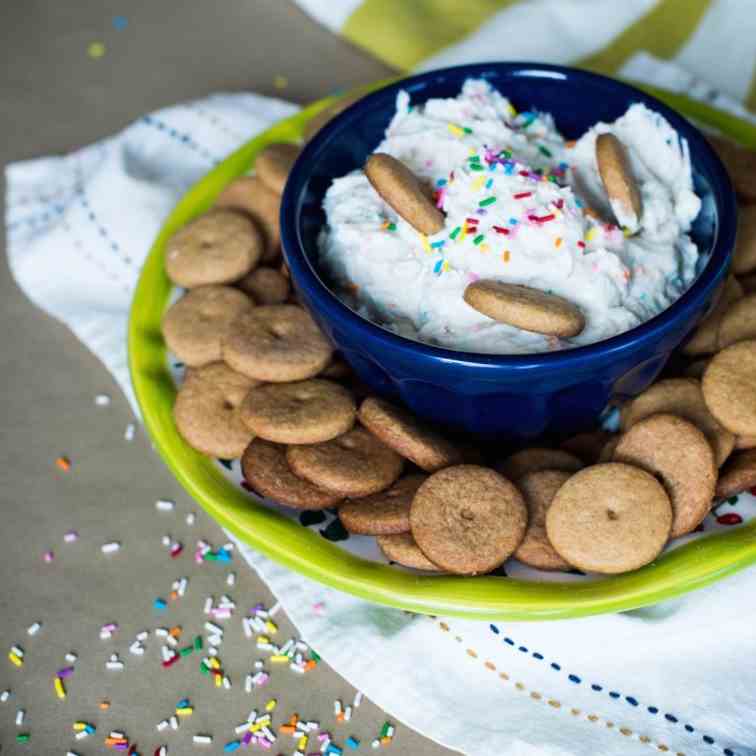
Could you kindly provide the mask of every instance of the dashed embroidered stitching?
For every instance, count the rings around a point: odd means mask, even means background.
[[[502,636],[503,643],[514,648],[523,653],[529,653],[528,647],[517,645],[514,640],[506,636]],[[577,685],[584,683],[579,676],[568,672],[567,679]],[[663,713],[664,718],[672,724],[679,724],[679,718],[670,713]],[[632,696],[624,696],[625,702],[632,706],[636,707],[640,705],[638,699]],[[624,697],[622,693],[611,689],[608,694],[611,699],[618,700]],[[701,739],[708,745],[716,745],[713,737],[703,734]],[[590,687],[593,691],[602,692],[605,687],[596,683],[591,683]],[[737,756],[732,749],[725,747],[722,751],[723,756]],[[655,716],[660,710],[654,706],[647,706],[647,712]],[[494,634],[501,635],[500,630],[494,623],[488,626]],[[545,660],[542,654],[535,652],[529,652],[532,657],[541,661]],[[555,662],[550,662],[549,666],[556,671],[562,671],[561,665]],[[695,727],[685,722],[684,729],[690,733],[695,733]]]
[[[533,701],[545,701],[542,692],[528,689],[524,682],[514,681],[514,688],[521,692],[526,692]],[[654,742],[648,736],[638,734],[637,737],[640,742],[651,746],[662,752],[670,752],[670,747],[661,742]],[[509,681],[511,677],[505,672],[499,671],[495,663],[489,659],[482,662],[484,668],[497,673],[500,680]],[[624,737],[631,737],[635,734],[633,730],[623,726],[615,730]],[[562,703],[556,699],[548,698],[544,703],[555,709],[562,709]],[[595,714],[590,713],[585,716],[586,721],[593,723],[602,723],[602,718]],[[471,659],[479,659],[478,653],[475,649],[468,647],[464,650]],[[444,633],[450,633],[451,629],[447,623],[442,621],[437,621],[438,626]],[[573,717],[579,717],[583,714],[581,709],[572,707],[568,711]],[[614,729],[616,725],[612,720],[604,720],[604,724],[607,729]],[[463,643],[463,637],[454,634],[453,639],[459,643]],[[682,752],[676,752],[676,756],[687,756]],[[498,629],[494,632],[498,634]],[[510,645],[514,645],[513,641]]]
[[[219,159],[213,155],[206,149],[200,145],[187,132],[181,132],[154,116],[146,115],[141,118],[140,122],[150,126],[157,130],[165,133],[171,138],[195,152],[214,164],[220,163]]]

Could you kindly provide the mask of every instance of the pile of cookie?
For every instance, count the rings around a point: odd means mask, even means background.
[[[744,206],[733,272],[718,304],[682,350],[675,371],[620,408],[621,433],[594,430],[556,444],[527,447],[505,456],[447,436],[395,404],[368,394],[291,292],[285,266],[281,264],[278,213],[281,192],[299,148],[292,145],[270,145],[257,158],[255,175],[237,179],[220,195],[213,209],[177,232],[167,244],[165,266],[171,281],[188,290],[163,316],[165,344],[188,366],[173,409],[177,429],[188,444],[204,454],[223,459],[239,458],[247,484],[257,493],[298,510],[334,508],[348,532],[374,536],[388,560],[420,570],[478,576],[493,571],[511,557],[535,568],[614,574],[636,569],[654,560],[668,541],[698,528],[715,500],[756,485],[756,205]],[[756,201],[756,194],[740,191],[743,201]]]

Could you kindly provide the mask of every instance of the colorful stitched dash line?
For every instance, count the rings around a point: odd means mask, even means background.
[[[546,661],[543,655],[534,651],[530,651],[526,646],[518,646],[513,639],[502,635],[502,639],[505,644],[515,648],[522,653],[529,654],[534,658],[538,660]],[[611,690],[607,692],[610,698],[615,700],[624,699],[626,703],[637,708],[641,705],[637,698],[627,695],[623,695],[620,691]],[[688,723],[681,723],[678,717],[670,713],[663,713],[664,718],[672,724],[682,724],[687,733],[696,733],[696,728]],[[581,677],[572,673],[565,673],[569,681],[577,685],[583,684]],[[706,734],[701,734],[702,741],[709,745],[716,745],[714,738]],[[596,692],[604,692],[604,686],[596,683],[590,683],[590,689]],[[659,707],[647,706],[646,709],[650,715],[656,715],[660,713]],[[563,672],[561,665],[556,662],[550,662],[549,665],[554,671]],[[724,756],[737,756],[733,750],[725,747],[721,749]],[[500,635],[500,630],[495,624],[490,624],[491,631],[496,635]]]

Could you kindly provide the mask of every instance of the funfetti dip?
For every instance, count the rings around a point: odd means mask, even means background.
[[[668,308],[693,283],[699,252],[687,233],[702,204],[694,193],[688,147],[662,116],[637,103],[613,123],[598,123],[573,144],[565,141],[548,113],[516,112],[510,101],[483,80],[467,80],[457,98],[431,100],[415,107],[404,90],[397,97],[397,110],[377,150],[400,160],[435,191],[437,205],[445,214],[445,228],[430,237],[419,233],[384,202],[360,170],[334,180],[323,201],[327,222],[319,237],[320,263],[339,297],[367,318],[412,339],[460,350],[504,354],[545,352],[596,342],[629,330]],[[466,287],[480,278],[520,284],[565,298],[580,307],[586,322],[583,331],[571,339],[556,339],[497,322],[470,307],[462,298]],[[642,212],[637,229],[619,228],[596,166],[596,137],[610,131],[623,143],[642,199]]]

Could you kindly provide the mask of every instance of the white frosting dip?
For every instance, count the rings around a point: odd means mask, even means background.
[[[613,124],[599,123],[568,147],[548,113],[516,112],[508,100],[483,80],[468,80],[457,98],[431,100],[413,107],[406,91],[397,96],[397,110],[377,151],[387,153],[402,161],[437,190],[437,204],[446,213],[445,229],[428,238],[418,233],[382,200],[360,170],[333,181],[323,201],[327,222],[319,237],[320,261],[338,296],[365,317],[410,338],[459,350],[501,354],[542,352],[592,343],[622,333],[657,315],[678,299],[694,280],[699,252],[687,233],[702,204],[694,193],[687,145],[660,115],[637,103]],[[561,296],[577,304],[585,314],[586,328],[574,338],[561,340],[497,323],[468,306],[462,298],[467,284],[481,278],[522,284]],[[639,231],[631,236],[617,226],[598,173],[595,154],[596,135],[612,131],[625,146],[644,204]]]

